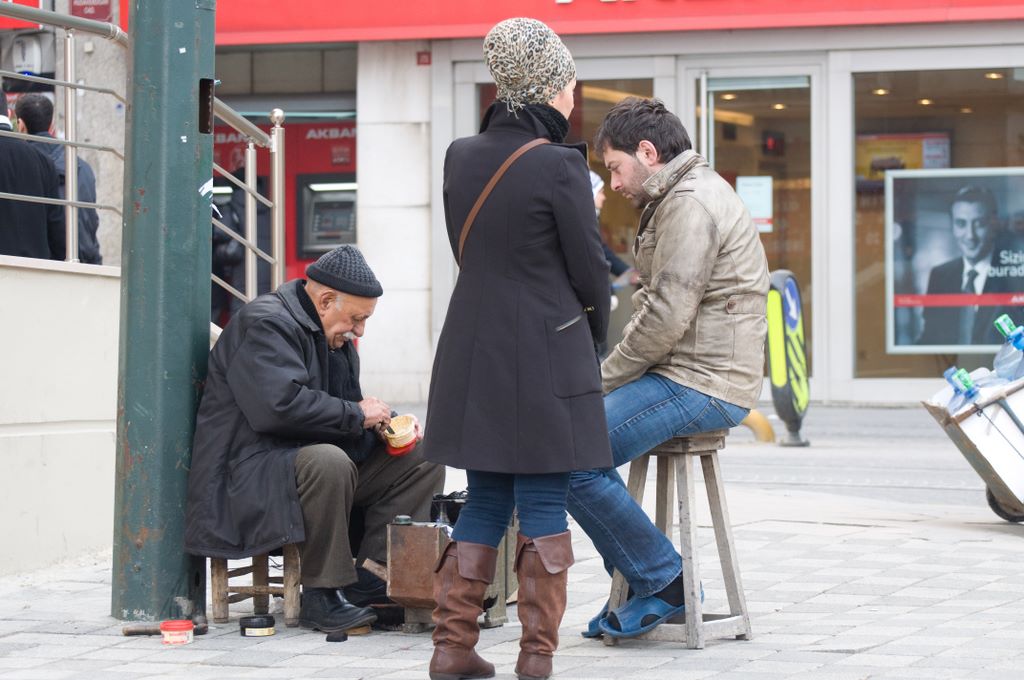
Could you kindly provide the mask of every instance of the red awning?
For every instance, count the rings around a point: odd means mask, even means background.
[[[814,27],[1024,19],[1024,4],[1018,0],[823,0],[379,0],[309,0],[286,2],[279,0],[217,0],[217,44],[240,45],[480,37],[496,22],[512,16],[530,16],[544,21],[562,35],[666,31]]]

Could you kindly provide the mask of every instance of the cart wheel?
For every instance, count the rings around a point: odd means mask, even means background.
[[[992,493],[990,489],[986,486],[986,499],[989,506],[996,515],[1009,522],[1018,523],[1024,521],[1024,515],[1008,509],[1001,505]]]

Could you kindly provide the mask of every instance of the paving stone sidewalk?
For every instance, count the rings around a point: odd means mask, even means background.
[[[570,593],[555,670],[557,680],[725,679],[1000,678],[1022,677],[1024,657],[1024,528],[998,520],[984,505],[931,505],[744,484],[726,484],[744,586],[755,635],[753,641],[710,640],[704,650],[689,650],[672,643],[629,641],[612,648],[578,634],[607,597],[609,580],[592,545],[580,531],[575,533],[576,564],[570,571]],[[111,558],[107,553],[0,581],[0,679],[334,678],[424,679],[431,650],[429,635],[376,632],[340,643],[326,643],[323,634],[285,628],[279,616],[276,636],[264,639],[240,637],[236,619],[245,609],[232,609],[232,620],[185,647],[164,648],[158,638],[125,638],[120,623],[109,617]],[[701,498],[701,563],[706,594],[705,612],[724,611],[726,604],[705,504]],[[498,678],[512,679],[520,627],[514,622],[482,633],[479,651],[498,666]],[[722,455],[725,467],[730,453],[774,455],[779,449],[739,438]]]

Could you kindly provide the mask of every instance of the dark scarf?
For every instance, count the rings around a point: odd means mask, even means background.
[[[298,288],[298,297],[300,305],[310,318],[312,320],[316,323],[320,330],[323,331],[323,327],[322,322],[314,304],[306,290],[304,285]]]
[[[563,143],[569,130],[569,122],[561,113],[549,105],[543,104],[528,104],[524,108],[535,116],[544,126],[548,133],[552,142],[557,143]]]
[[[363,400],[358,373],[358,356],[352,342],[347,342],[337,350],[328,349],[328,392],[331,396],[357,403]],[[348,437],[340,437],[335,443],[341,446],[354,462],[360,463],[370,455],[379,442],[375,434],[370,430],[364,430],[360,435]],[[323,332],[323,325],[314,303],[303,286],[299,289],[298,298],[303,309]]]

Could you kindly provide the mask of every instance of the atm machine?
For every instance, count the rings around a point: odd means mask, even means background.
[[[285,123],[285,199],[286,203],[285,242],[286,279],[303,277],[307,265],[338,245],[357,242],[356,207],[357,190],[356,177],[356,124],[354,120],[317,122]],[[226,126],[215,129],[214,160],[229,172],[235,172],[244,157],[245,138]],[[261,179],[269,177],[269,153],[263,149],[257,149],[257,173]],[[262,130],[269,131],[268,125],[259,125]],[[218,185],[224,182],[218,178],[214,178]]]
[[[314,260],[324,253],[341,244],[356,244],[356,184],[354,174],[346,173],[337,175],[298,175],[297,180],[297,219],[296,250],[298,260]]]

